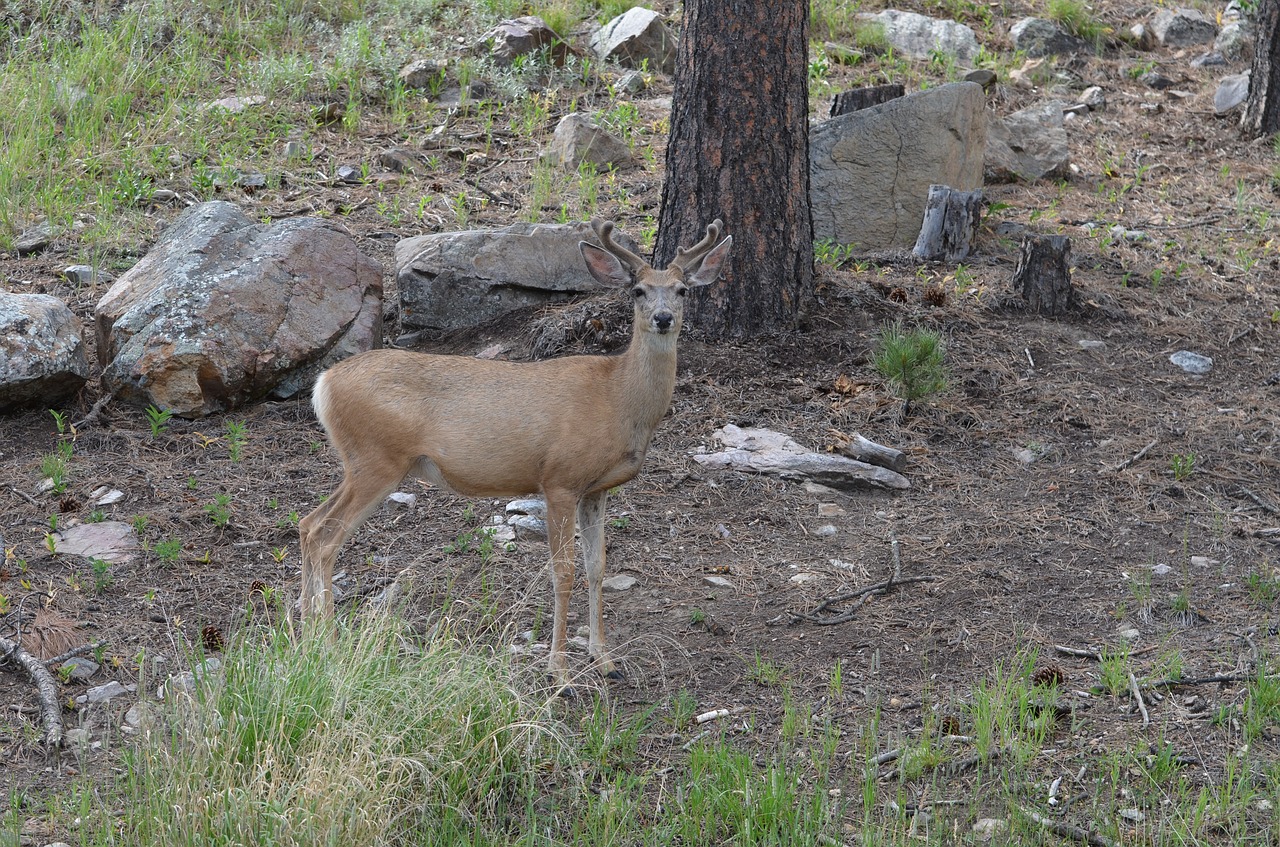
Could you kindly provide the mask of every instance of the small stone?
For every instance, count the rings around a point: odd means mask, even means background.
[[[1166,575],[1172,571],[1172,567],[1164,563],[1158,563],[1152,566],[1152,572],[1156,575],[1161,576]]]
[[[1188,351],[1178,351],[1170,356],[1170,361],[1186,372],[1197,375],[1203,375],[1209,373],[1213,366],[1213,358]]]
[[[1005,834],[1008,830],[1009,825],[1007,820],[994,818],[983,818],[975,822],[972,828],[973,835],[980,841],[990,841],[997,837]]]
[[[964,81],[972,82],[980,84],[986,90],[997,81],[997,75],[994,71],[987,69],[975,69],[967,73],[963,76]]]
[[[1136,823],[1140,823],[1145,821],[1145,814],[1137,809],[1120,809],[1117,813],[1122,819]]]
[[[846,514],[846,510],[837,503],[825,502],[818,505],[817,512],[819,517],[836,517]]]
[[[113,278],[109,274],[99,273],[91,266],[81,264],[67,267],[60,273],[63,279],[77,286],[92,285],[95,281],[110,282]]]
[[[351,165],[340,165],[335,172],[337,179],[342,182],[352,184],[358,184],[364,182],[364,174],[361,168]]]
[[[388,501],[404,506],[411,509],[416,507],[417,495],[412,493],[396,491],[387,496]]]
[[[540,517],[545,517],[546,511],[546,505],[545,500],[538,498],[525,498],[510,501],[506,506],[505,511],[509,514],[529,515]]]
[[[266,97],[259,95],[250,95],[252,96],[240,97],[234,96],[220,99],[205,104],[205,109],[220,109],[233,114],[241,112],[251,107],[260,105],[266,102]]]
[[[68,669],[69,679],[76,682],[86,682],[99,671],[100,665],[84,657],[74,657],[62,663],[62,668]]]
[[[1081,339],[1077,343],[1081,350],[1094,351],[1101,350],[1106,348],[1106,343],[1099,340],[1085,339]]]
[[[733,583],[729,580],[720,576],[708,575],[710,576],[704,576],[703,581],[705,585],[715,588],[734,588]]]
[[[156,203],[170,203],[179,199],[178,193],[170,189],[157,189],[152,196],[152,201]]]
[[[1139,630],[1135,628],[1123,628],[1118,633],[1119,637],[1126,641],[1135,641],[1141,637],[1141,634]]]
[[[837,534],[837,528],[831,524],[825,524],[814,530],[814,535],[818,537],[831,537]]]
[[[128,689],[118,681],[113,680],[105,684],[88,689],[85,694],[76,698],[77,705],[94,705],[105,702],[128,693]]]
[[[109,489],[104,487],[95,490],[91,495],[94,505],[101,506],[112,505],[123,500],[125,496],[124,492],[118,489]]]
[[[302,141],[296,140],[291,140],[284,143],[283,151],[284,156],[288,159],[300,159],[306,154],[306,146]]]
[[[1197,567],[1208,567],[1219,563],[1218,560],[1203,556],[1190,556],[1190,565]]]
[[[526,538],[531,537],[546,538],[547,532],[545,520],[533,515],[516,514],[511,516],[507,520],[508,525],[514,529],[517,538]]]
[[[516,541],[516,531],[514,527],[504,524],[499,524],[489,528],[487,531],[491,540],[495,543],[504,545]]]
[[[1107,103],[1105,94],[1100,86],[1091,86],[1081,92],[1079,102],[1086,106],[1092,111],[1100,111],[1105,110]]]
[[[18,256],[25,256],[44,250],[51,243],[53,236],[52,226],[47,221],[43,221],[22,232],[14,242],[14,249]]]
[[[619,574],[604,579],[602,583],[602,590],[609,592],[623,592],[631,590],[638,582],[637,578],[629,575]]]
[[[789,579],[791,583],[800,585],[815,581],[819,579],[820,575],[810,572],[803,572],[792,575]]]

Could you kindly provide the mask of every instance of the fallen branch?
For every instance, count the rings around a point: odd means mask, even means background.
[[[1132,671],[1128,676],[1131,691],[1143,720],[1143,727],[1147,728],[1150,722],[1150,718],[1137,681]]]
[[[113,392],[108,392],[100,397],[91,408],[84,418],[78,421],[73,422],[71,426],[73,430],[82,428],[89,423],[97,421],[102,411],[112,400],[114,396]]]
[[[45,730],[43,740],[47,748],[57,748],[62,744],[63,731],[61,719],[61,712],[56,683],[51,673],[40,660],[21,648],[19,644],[7,638],[0,637],[0,661],[12,659],[22,666],[37,687],[41,708],[42,719]]]
[[[794,620],[800,620],[819,625],[832,625],[846,622],[853,619],[857,610],[872,596],[877,594],[882,595],[886,594],[894,587],[907,584],[936,581],[937,576],[923,575],[925,576],[893,578],[861,589],[832,597],[824,601],[810,614],[788,612]],[[835,605],[853,599],[858,599],[858,603],[846,613],[831,617],[818,616]]]
[[[1148,452],[1154,448],[1158,444],[1158,439],[1150,442],[1131,458],[1110,470],[1115,473],[1126,469],[1146,456]]]
[[[1116,843],[1101,835],[1064,822],[1051,819],[1032,810],[1015,807],[1023,815],[1056,835],[1085,843],[1093,847],[1116,847]]]
[[[887,468],[901,474],[905,472],[907,459],[903,452],[872,441],[855,432],[849,436],[833,430],[835,451],[849,458],[869,464]]]
[[[100,641],[90,644],[85,644],[68,650],[50,659],[42,660],[46,667],[60,664],[72,658],[85,655],[105,645],[105,641]]]

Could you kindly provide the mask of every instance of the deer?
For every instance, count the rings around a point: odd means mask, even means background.
[[[554,610],[548,670],[553,684],[572,694],[567,653],[567,617],[576,568],[575,533],[580,539],[588,590],[589,654],[596,670],[610,680],[623,677],[605,642],[601,587],[605,571],[605,521],[608,492],[634,478],[641,469],[653,435],[670,405],[676,380],[677,348],[688,290],[717,281],[733,244],[731,235],[720,239],[723,222],[717,218],[694,246],[678,249],[675,259],[662,271],[613,240],[614,222],[595,219],[590,222],[601,247],[583,240],[578,245],[589,274],[604,287],[629,290],[635,307],[629,346],[616,355],[572,355],[526,363],[383,348],[358,353],[325,370],[316,381],[312,396],[314,410],[342,464],[343,478],[331,495],[298,523],[302,558],[300,604],[303,621],[333,621],[333,571],[339,549],[407,476],[467,497],[514,497],[539,493],[545,498]]]

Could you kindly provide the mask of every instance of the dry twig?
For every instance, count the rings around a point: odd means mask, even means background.
[[[1085,843],[1093,847],[1116,847],[1116,843],[1101,835],[1064,822],[1051,819],[1033,810],[1018,808],[1019,812],[1037,824],[1047,829],[1056,835]]]
[[[61,745],[63,734],[63,729],[60,715],[61,711],[56,684],[51,673],[40,660],[25,650],[18,644],[7,638],[0,637],[0,660],[14,659],[27,673],[37,687],[45,731],[43,741],[47,748],[55,748]]]
[[[1126,469],[1146,456],[1148,452],[1158,444],[1158,439],[1150,442],[1137,453],[1129,459],[1113,468],[1111,472],[1118,472]]]
[[[1133,673],[1129,673],[1128,677],[1131,691],[1143,720],[1143,728],[1149,727],[1150,718],[1137,681]]]

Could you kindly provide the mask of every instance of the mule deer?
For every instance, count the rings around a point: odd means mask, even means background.
[[[332,495],[299,523],[302,557],[301,608],[304,619],[333,617],[332,575],[338,549],[406,476],[414,475],[465,496],[502,497],[541,492],[546,499],[554,611],[549,665],[554,683],[568,686],[567,613],[575,569],[574,536],[578,524],[589,591],[589,650],[599,671],[610,677],[621,676],[606,646],[602,616],[601,585],[605,569],[604,523],[607,492],[638,474],[655,429],[670,405],[676,376],[676,347],[687,289],[716,281],[732,244],[731,236],[719,241],[722,221],[712,222],[697,245],[679,251],[669,267],[661,271],[612,240],[613,223],[595,220],[591,223],[604,249],[583,241],[579,246],[589,272],[603,286],[629,287],[634,300],[633,336],[625,353],[613,356],[575,356],[521,363],[383,349],[358,354],[328,369],[315,383],[313,407],[343,463],[344,477]]]

